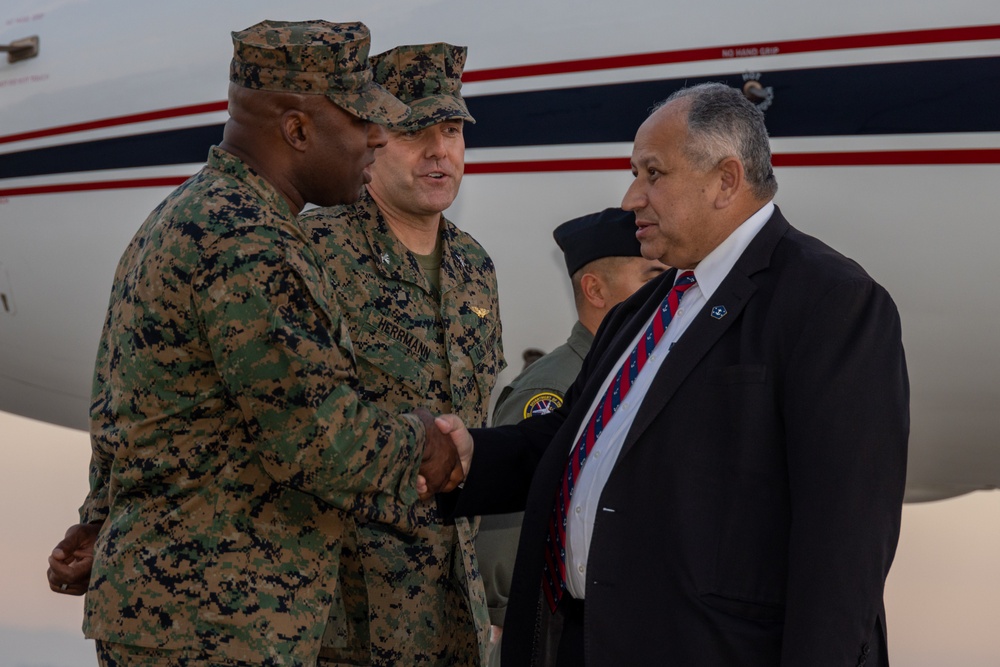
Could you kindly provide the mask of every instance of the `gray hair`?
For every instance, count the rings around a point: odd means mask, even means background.
[[[705,83],[678,90],[653,108],[653,112],[673,101],[681,99],[691,100],[687,120],[689,135],[684,151],[687,157],[696,167],[706,170],[713,168],[724,158],[734,156],[742,162],[750,190],[758,199],[772,199],[777,190],[777,182],[773,173],[768,136],[763,113],[738,90],[722,83]]]

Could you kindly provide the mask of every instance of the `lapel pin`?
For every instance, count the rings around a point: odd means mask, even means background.
[[[727,315],[728,311],[724,305],[719,305],[712,308],[711,312],[711,316],[716,319],[720,320]]]

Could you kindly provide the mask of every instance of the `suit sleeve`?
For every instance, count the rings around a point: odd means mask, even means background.
[[[793,350],[787,368],[782,399],[786,425],[787,458],[791,506],[791,525],[782,666],[854,665],[865,654],[882,610],[883,585],[897,545],[904,487],[909,424],[907,376],[898,313],[886,290],[869,280],[855,280],[838,286],[816,304]]]

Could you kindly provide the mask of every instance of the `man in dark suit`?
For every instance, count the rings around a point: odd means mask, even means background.
[[[643,254],[677,268],[650,282],[606,318],[561,410],[511,426],[467,432],[453,416],[437,420],[472,461],[462,490],[442,499],[457,515],[526,510],[504,631],[503,658],[507,665],[674,665],[678,667],[824,667],[886,664],[883,588],[898,538],[908,439],[908,385],[897,311],[889,295],[859,265],[790,226],[772,201],[776,188],[762,113],[736,91],[718,83],[679,90],[649,116],[636,135],[631,165],[636,178],[623,199],[623,208],[635,211]]]

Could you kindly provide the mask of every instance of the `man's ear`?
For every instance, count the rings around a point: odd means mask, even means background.
[[[724,208],[732,204],[745,185],[745,173],[743,165],[737,157],[727,157],[721,161],[717,167],[719,182],[719,189],[717,193],[715,202],[716,208]]]
[[[605,290],[605,286],[600,276],[595,273],[587,272],[580,277],[580,286],[581,292],[586,302],[598,309],[604,308],[606,299]]]
[[[282,115],[280,121],[280,126],[283,139],[294,149],[301,152],[305,151],[312,132],[312,126],[311,119],[307,113],[298,109],[288,109]]]

